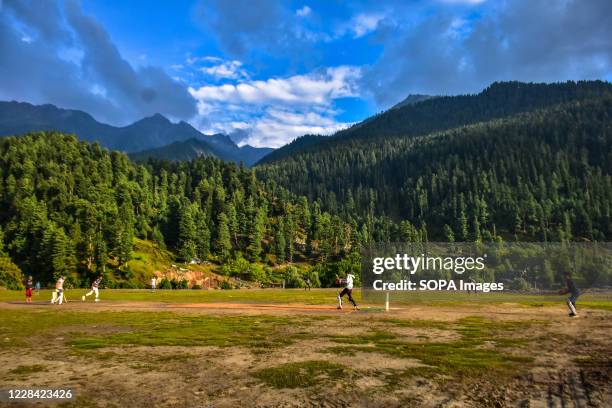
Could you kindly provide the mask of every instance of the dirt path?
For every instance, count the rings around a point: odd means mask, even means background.
[[[561,304],[542,307],[530,307],[509,303],[477,303],[455,304],[447,306],[443,303],[435,305],[419,304],[394,306],[387,311],[380,305],[362,304],[357,312],[350,306],[338,311],[335,304],[325,305],[312,305],[295,303],[225,302],[180,303],[170,302],[126,301],[115,301],[87,302],[74,301],[60,305],[52,305],[48,302],[35,302],[28,304],[21,302],[0,302],[0,309],[18,310],[25,308],[84,311],[165,311],[206,313],[261,314],[277,315],[298,314],[352,314],[369,315],[373,314],[403,317],[412,319],[427,320],[453,321],[459,318],[470,316],[481,316],[498,320],[551,319],[560,318],[566,320],[566,307]],[[582,314],[577,319],[593,313],[600,313],[596,310],[589,310],[587,314]]]

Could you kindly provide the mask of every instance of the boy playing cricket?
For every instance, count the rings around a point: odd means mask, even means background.
[[[57,301],[61,306],[63,299],[63,284],[65,280],[65,276],[61,275],[63,276],[60,276],[56,283],[55,287],[56,289],[53,293],[52,297],[51,304],[53,304]]]
[[[311,282],[310,277],[306,276],[306,278],[304,280],[305,285],[304,290],[311,290],[312,283]]]
[[[341,279],[338,281],[346,286],[343,289],[338,295],[338,305],[337,309],[342,309],[342,297],[346,294],[349,300],[353,305],[354,310],[359,310],[359,308],[354,300],[352,296],[353,284],[354,280],[354,276],[351,272],[347,273],[347,274],[345,279]]]
[[[33,277],[32,279],[32,275],[28,276],[25,286],[26,286],[26,303],[31,303],[32,301]]]
[[[566,288],[559,291],[561,295],[569,293],[570,295],[566,301],[567,305],[569,309],[569,316],[573,317],[577,316],[576,303],[577,299],[580,295],[580,292],[571,278],[571,274],[567,271],[564,275],[566,282]]]
[[[100,275],[99,275],[97,279],[92,283],[91,290],[83,296],[82,297],[82,301],[85,301],[87,297],[94,293],[95,293],[95,302],[99,302],[99,286],[104,276]]]

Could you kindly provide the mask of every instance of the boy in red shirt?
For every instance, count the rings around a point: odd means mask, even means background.
[[[26,303],[31,303],[32,301],[33,277],[32,279],[32,275],[28,276],[25,286],[26,286]]]

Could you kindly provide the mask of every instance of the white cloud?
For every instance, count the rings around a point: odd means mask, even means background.
[[[328,40],[334,40],[347,35],[352,36],[352,38],[357,39],[362,37],[376,30],[380,22],[387,17],[384,13],[360,13],[351,17],[350,19],[339,24],[334,31],[333,35],[329,36]]]
[[[375,30],[380,22],[384,17],[384,15],[375,13],[376,14],[359,14],[354,17],[353,18],[350,24],[350,28],[354,34],[354,38],[359,38]]]
[[[247,76],[245,71],[241,68],[242,64],[240,61],[235,60],[231,61],[224,61],[218,64],[207,67],[200,68],[201,72],[219,79],[225,78],[226,79],[236,79],[243,78]]]
[[[211,85],[203,86],[198,89],[189,88],[189,92],[200,101],[214,101],[234,103],[259,104],[267,104],[275,102],[286,102],[298,104],[323,104],[332,99],[356,95],[355,82],[360,76],[360,68],[348,66],[338,66],[340,67],[329,68],[320,73],[313,73],[305,75],[298,75],[286,78],[273,78],[265,80],[246,81],[235,84]]]
[[[310,7],[306,5],[296,11],[296,15],[299,17],[305,17],[309,15],[312,11]]]
[[[287,143],[300,136],[307,134],[320,134],[329,135],[341,129],[348,127],[350,124],[336,122],[333,118],[311,112],[300,113],[294,112],[268,111],[266,115],[258,119],[250,130],[248,137],[242,143],[257,146],[264,146],[279,147]]]
[[[205,133],[214,133],[219,132],[230,133],[236,130],[242,130],[243,137],[240,143],[261,146],[279,147],[304,134],[310,133],[321,134],[330,134],[351,124],[336,121],[337,112],[334,108],[334,100],[339,98],[357,96],[356,83],[360,76],[360,69],[352,66],[339,66],[303,75],[299,75],[283,78],[272,78],[265,80],[244,80],[233,84],[207,85],[197,88],[188,88],[191,95],[198,100],[199,120],[194,124]]]
[[[280,147],[305,134],[313,134],[330,135],[335,132],[351,125],[352,123],[337,122],[327,111],[321,114],[310,111],[301,112],[280,108],[270,108],[245,121],[217,121],[207,126],[199,126],[199,130],[206,134],[217,133],[236,134],[236,131],[240,131],[241,139],[238,144],[243,145],[248,144],[252,146]]]

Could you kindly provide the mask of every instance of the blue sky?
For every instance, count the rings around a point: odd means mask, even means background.
[[[61,107],[85,110],[101,121],[121,126],[158,112],[174,120],[186,120],[205,133],[226,132],[242,144],[278,147],[305,133],[329,134],[395,104],[411,93],[452,94],[477,92],[498,79],[546,82],[573,79],[612,79],[611,2],[604,0],[565,0],[554,2],[539,0],[490,1],[482,0],[379,1],[273,1],[269,0],[151,1],[0,0],[0,99],[55,104]]]

